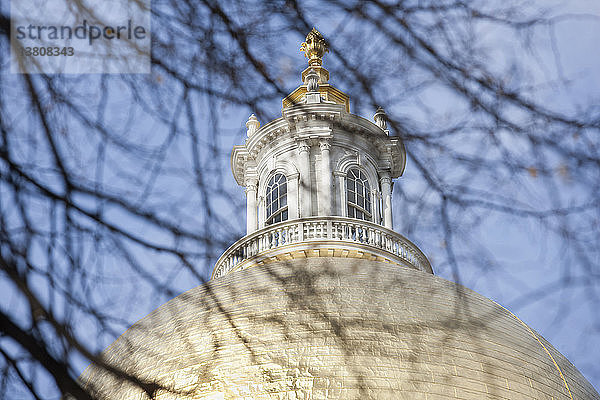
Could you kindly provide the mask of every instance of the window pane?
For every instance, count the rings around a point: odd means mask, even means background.
[[[348,186],[348,190],[354,190],[355,186],[355,183],[353,179],[348,179],[347,186]]]
[[[287,219],[287,211],[281,213],[281,209],[287,206],[287,182],[285,176],[282,174],[275,174],[269,181],[265,197],[267,219],[266,223],[269,224],[280,222]]]
[[[346,183],[347,187],[347,197],[348,217],[366,220],[371,220],[371,199],[370,186],[366,174],[357,168],[354,168],[348,171]]]

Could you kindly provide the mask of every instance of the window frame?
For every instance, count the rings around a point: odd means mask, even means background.
[[[279,172],[272,175],[267,182],[265,194],[265,226],[272,225],[277,223],[287,221],[289,218],[288,205],[288,181],[286,175]],[[273,197],[271,193],[277,189],[277,196]],[[276,208],[272,207],[276,204]],[[282,206],[281,203],[285,203]]]
[[[367,173],[359,168],[353,167],[348,170],[346,174],[345,184],[346,200],[346,217],[372,222],[374,217],[371,188]],[[357,183],[359,180],[363,187],[362,194],[358,193],[357,188]],[[358,201],[359,195],[362,195],[364,207],[359,204]],[[350,181],[353,181],[354,188],[350,190]],[[362,213],[364,218],[357,216],[357,212]],[[354,201],[351,200],[351,192],[354,196]],[[353,210],[352,216],[350,210]]]

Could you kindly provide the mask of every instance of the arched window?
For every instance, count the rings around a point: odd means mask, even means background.
[[[266,191],[266,225],[268,225],[279,222],[284,221],[288,219],[287,192],[287,183],[286,178],[283,174],[277,173],[269,180]]]
[[[346,180],[347,186],[347,217],[371,221],[372,219],[371,206],[370,187],[366,175],[358,169],[351,169],[348,171]]]

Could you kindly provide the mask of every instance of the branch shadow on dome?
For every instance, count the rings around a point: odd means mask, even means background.
[[[272,399],[392,398],[399,393],[415,399],[428,393],[530,398],[547,395],[568,396],[568,391],[593,393],[582,384],[576,370],[564,368],[569,363],[552,349],[554,357],[560,361],[570,389],[566,388],[555,365],[522,325],[500,306],[468,289],[425,273],[376,261],[328,258],[309,258],[286,262],[278,262],[237,272],[182,294],[138,323],[107,351],[108,357],[140,377],[156,380],[156,398],[217,398],[230,396]],[[121,393],[111,384],[103,387],[100,379],[93,375],[83,379],[110,398],[140,391],[130,386]]]

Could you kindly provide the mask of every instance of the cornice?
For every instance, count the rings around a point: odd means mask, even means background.
[[[232,153],[231,164],[232,171],[237,183],[244,186],[244,176],[248,170],[256,166],[258,157],[266,148],[278,145],[283,137],[287,137],[292,140],[312,140],[330,139],[331,146],[335,146],[337,142],[355,144],[357,139],[349,136],[359,135],[378,152],[377,157],[378,169],[390,171],[393,178],[401,176],[404,170],[406,159],[404,144],[400,138],[388,136],[385,131],[374,123],[360,116],[346,112],[343,105],[331,103],[318,103],[314,104],[298,104],[282,110],[282,117],[274,120],[256,130],[246,141],[244,145],[234,146]]]

